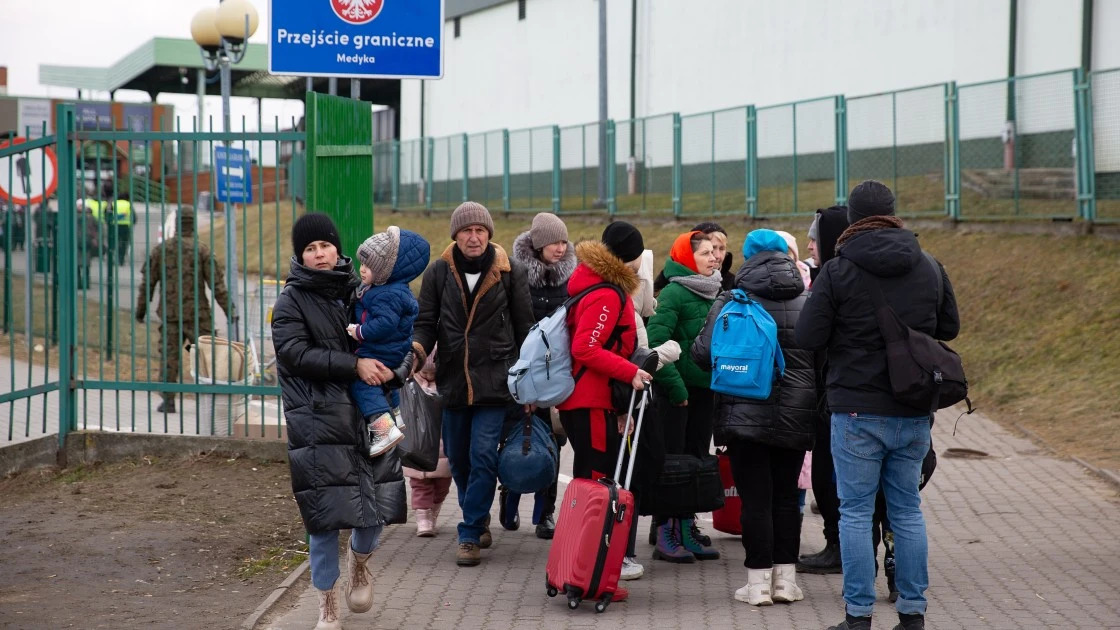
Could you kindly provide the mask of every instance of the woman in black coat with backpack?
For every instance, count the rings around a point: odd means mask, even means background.
[[[373,459],[368,457],[368,432],[363,418],[349,395],[350,384],[359,378],[371,385],[385,384],[400,378],[375,359],[360,359],[354,354],[346,327],[349,322],[348,306],[358,282],[351,259],[342,255],[338,230],[328,216],[309,213],[297,220],[292,229],[294,254],[289,275],[273,309],[272,329],[288,435],[288,448],[293,490],[310,542],[311,581],[319,593],[319,628],[338,628],[340,577],[338,546],[339,529],[352,529],[347,555],[346,604],[352,612],[367,612],[373,604],[372,574],[367,567],[384,525],[406,522],[405,490],[401,465],[395,450]]]
[[[715,393],[714,443],[727,447],[736,486],[742,502],[742,542],[746,552],[747,584],[735,592],[734,599],[755,605],[803,600],[803,592],[796,583],[795,564],[798,558],[801,523],[797,482],[806,452],[813,447],[816,410],[816,384],[814,352],[799,348],[794,341],[794,329],[806,298],[802,277],[788,253],[786,241],[775,230],[753,230],[747,237],[743,250],[745,261],[736,276],[734,286],[763,307],[777,325],[777,341],[786,369],[766,400],[756,400]],[[712,336],[721,310],[732,297],[725,291],[714,303],[702,331],[691,348],[692,357],[698,365],[712,366]]]

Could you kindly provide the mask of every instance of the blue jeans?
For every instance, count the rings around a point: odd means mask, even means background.
[[[339,530],[334,530],[309,534],[309,551],[312,583],[317,590],[330,590],[340,575],[339,551]],[[384,526],[376,525],[370,527],[353,529],[350,541],[351,548],[358,553],[368,553],[375,550]]]
[[[930,417],[892,417],[862,414],[833,413],[831,429],[831,444],[840,502],[840,539],[844,576],[844,597],[847,615],[871,616],[875,599],[875,558],[871,530],[876,497],[881,485],[885,497],[888,517],[894,532],[896,563],[897,611],[906,614],[925,614],[927,604],[925,593],[929,582],[927,563],[928,546],[918,487],[923,460],[930,447]]]
[[[463,514],[463,521],[458,526],[458,538],[460,543],[467,542],[478,544],[486,525],[496,490],[498,461],[498,449],[506,410],[502,407],[477,406],[444,410],[442,433],[445,454],[448,458],[453,478],[457,488],[459,504]]]

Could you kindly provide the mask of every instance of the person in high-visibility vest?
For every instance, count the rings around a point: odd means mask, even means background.
[[[115,226],[116,238],[116,253],[118,264],[124,267],[131,244],[134,215],[128,193],[120,192],[117,197],[114,206],[113,222]],[[110,256],[114,255],[111,250]]]
[[[87,225],[83,227],[88,233],[97,235],[91,240],[92,246],[89,250],[89,255],[93,257],[100,257],[105,251],[105,238],[103,235],[100,224],[104,221],[104,212],[106,204],[97,198],[87,198],[79,200],[88,215],[81,220],[88,222],[92,216],[93,226]]]

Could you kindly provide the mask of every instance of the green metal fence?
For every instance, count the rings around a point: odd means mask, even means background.
[[[270,329],[271,308],[288,270],[290,224],[302,209],[292,196],[286,167],[263,167],[262,155],[280,156],[282,144],[305,141],[304,132],[90,131],[79,128],[72,106],[58,106],[56,136],[0,147],[3,187],[30,204],[21,234],[14,229],[17,213],[4,210],[3,323],[0,341],[0,382],[0,445],[58,433],[61,445],[68,430],[86,429],[173,434],[277,436],[283,426]],[[245,174],[252,182],[253,202],[234,206],[205,201],[217,197],[217,182],[204,164],[214,164],[215,146],[248,149],[254,161]],[[152,180],[129,176],[140,162],[157,165],[163,197],[137,192],[138,187],[152,188]],[[228,278],[225,221],[236,222],[237,276]],[[340,226],[353,229],[338,199],[331,199],[323,186],[308,186],[318,203],[334,207]],[[335,161],[348,150],[322,150],[333,145],[322,141],[310,147],[309,157]],[[207,336],[241,340],[231,353],[211,352]],[[191,237],[182,220],[187,207],[195,212],[195,231]],[[37,200],[34,191],[54,188],[56,193]],[[220,300],[223,290],[235,287],[228,303]],[[143,147],[145,152],[113,150],[119,146]],[[193,356],[184,346],[195,345]]]
[[[1070,70],[958,86],[952,82],[853,97],[838,95],[762,107],[751,105],[693,114],[670,113],[638,119],[509,130],[406,141],[396,144],[397,178],[386,186],[400,190],[394,209],[449,209],[469,197],[505,211],[605,212],[612,216],[719,216],[780,217],[809,215],[819,208],[845,202],[849,188],[863,179],[876,178],[893,186],[902,216],[982,220],[1034,219],[1120,221],[1120,81],[1119,69],[1090,73]],[[605,153],[608,167],[598,168]]]

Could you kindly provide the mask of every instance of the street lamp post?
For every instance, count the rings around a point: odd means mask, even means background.
[[[222,102],[222,128],[225,135],[230,132],[231,65],[242,62],[248,47],[248,40],[255,32],[259,24],[258,12],[249,0],[221,0],[218,7],[203,9],[194,16],[191,23],[192,38],[199,45],[205,68],[211,72],[218,68],[220,75],[220,87]],[[235,215],[227,201],[225,210],[226,256],[226,272],[230,303],[236,308],[239,292]],[[239,341],[239,332],[235,321],[230,321],[229,335],[232,341]],[[228,148],[230,140],[224,139],[221,143]]]

